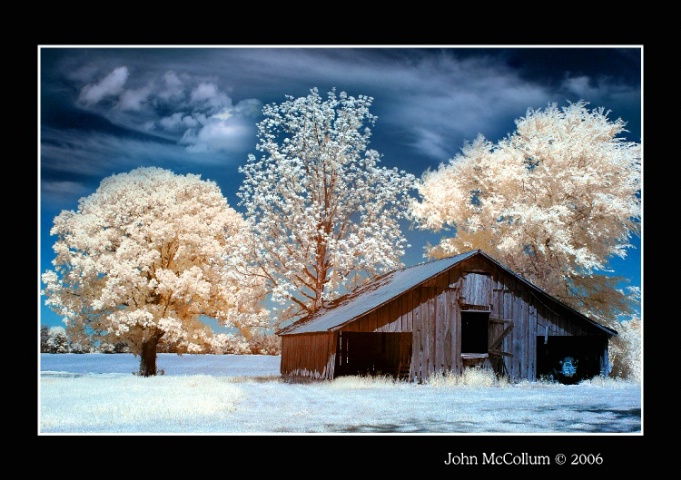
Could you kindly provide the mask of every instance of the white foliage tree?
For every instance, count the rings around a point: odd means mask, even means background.
[[[625,258],[632,236],[640,233],[641,207],[641,144],[622,139],[625,123],[620,119],[611,122],[603,108],[591,110],[581,101],[559,109],[554,104],[543,110],[528,110],[526,116],[515,121],[517,130],[494,145],[481,135],[472,143],[464,145],[462,152],[436,170],[426,172],[417,184],[420,200],[412,202],[411,210],[420,228],[437,230],[450,229],[454,231],[426,253],[432,257],[444,257],[477,248],[483,249],[529,280],[565,302],[617,328],[617,317],[631,312],[633,296],[616,287],[622,278],[609,276],[608,261],[614,257]]]
[[[193,351],[206,343],[206,325],[199,320],[203,314],[244,331],[264,325],[268,313],[259,305],[265,290],[257,276],[244,275],[245,254],[252,252],[253,238],[244,219],[230,207],[215,182],[202,180],[198,175],[177,175],[161,168],[141,168],[104,179],[95,193],[80,199],[77,211],[63,211],[55,218],[51,234],[56,235],[54,269],[42,274],[47,304],[64,319],[67,328],[86,332],[101,341],[112,344],[125,341],[130,352],[140,356],[140,375],[155,375],[157,346],[162,338],[165,344],[174,344],[178,352]]]
[[[256,257],[259,272],[267,281],[273,300],[284,306],[280,314],[280,321],[313,313],[344,290],[352,289],[369,277],[401,266],[400,258],[407,246],[398,222],[407,211],[407,194],[414,180],[413,176],[404,172],[379,166],[381,154],[368,147],[372,126],[377,118],[369,112],[373,98],[361,95],[357,98],[332,90],[324,100],[315,87],[308,96],[297,98],[290,96],[283,103],[266,105],[263,110],[265,119],[259,123],[257,150],[263,153],[259,160],[252,154],[241,171],[246,175],[239,194],[259,240]]]
[[[211,346],[211,352],[217,354],[248,354],[252,353],[248,342],[243,336],[236,336],[232,334],[227,334],[221,333],[214,336]]]
[[[64,328],[60,326],[54,326],[49,329],[48,339],[47,343],[49,353],[69,353],[69,341]]]
[[[613,342],[609,349],[610,362],[612,366],[611,374],[615,377],[626,378],[631,380],[638,381],[642,381],[642,326],[641,319],[636,316],[629,320],[623,321],[619,324],[617,341]]]

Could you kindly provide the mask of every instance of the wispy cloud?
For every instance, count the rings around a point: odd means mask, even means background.
[[[162,129],[170,132],[175,131],[184,132],[188,129],[196,127],[205,121],[205,116],[201,115],[197,115],[197,118],[191,115],[183,112],[176,112],[171,115],[164,117],[157,121],[157,125]],[[152,130],[156,127],[153,121],[146,126],[147,130]]]
[[[91,193],[86,185],[82,182],[68,181],[51,181],[47,181],[41,182],[41,196],[44,201],[52,205],[57,204],[59,205],[73,200],[73,198],[79,197]]]
[[[563,81],[562,86],[565,90],[582,98],[592,98],[601,94],[598,87],[593,84],[592,80],[589,76],[584,75],[580,76],[567,78]]]
[[[525,113],[529,106],[544,106],[552,96],[544,86],[520,78],[517,73],[503,64],[488,58],[460,59],[450,55],[422,58],[409,66],[398,65],[387,71],[382,69],[380,74],[392,99],[379,121],[387,124],[389,128],[400,131],[403,143],[417,154],[421,154],[439,162],[445,161],[455,155],[463,145],[464,141],[473,139],[480,133],[494,140],[506,134],[514,128],[513,120]]]
[[[86,106],[94,105],[98,103],[106,97],[113,96],[117,96],[122,92],[129,75],[127,67],[123,66],[115,69],[98,82],[89,84],[82,88],[79,99]]]
[[[231,163],[237,161],[220,152],[203,155],[188,155],[183,147],[171,142],[161,142],[152,139],[144,140],[122,137],[104,133],[71,130],[67,131],[44,128],[41,132],[41,169],[49,175],[56,173],[91,177],[99,180],[113,173],[142,166],[155,166],[174,169],[192,164],[200,166]]]
[[[504,50],[487,49],[479,54],[464,54],[457,48],[414,49],[406,48],[213,48],[209,49],[179,49],[171,51],[134,50],[135,56],[120,50],[108,51],[101,63],[112,65],[107,73],[94,77],[93,69],[72,65],[72,70],[81,72],[79,78],[90,78],[81,92],[82,99],[89,99],[87,106],[118,126],[154,134],[182,145],[191,153],[225,151],[232,145],[243,145],[253,138],[255,123],[263,103],[283,101],[286,94],[303,95],[316,86],[322,93],[333,86],[352,95],[365,94],[375,97],[374,112],[379,114],[378,127],[392,130],[404,148],[416,155],[423,155],[433,161],[444,161],[457,153],[464,141],[473,139],[480,133],[494,141],[514,129],[513,120],[526,113],[527,108],[541,108],[552,102],[585,100],[595,106],[619,102],[630,88],[602,78],[580,74],[550,81],[538,76],[523,75],[521,70],[505,61]],[[240,106],[254,106],[248,115]]]
[[[631,85],[613,80],[606,76],[597,77],[581,75],[579,76],[566,76],[560,87],[566,99],[570,101],[584,100],[589,102],[589,108],[604,107],[607,111],[616,110],[618,115],[630,114],[631,108],[641,104],[641,90],[639,85]],[[631,122],[638,127],[641,118],[632,117],[625,119],[627,123]]]

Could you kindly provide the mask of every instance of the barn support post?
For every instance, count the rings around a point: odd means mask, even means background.
[[[418,383],[422,383],[424,379],[423,374],[423,353],[422,314],[420,305],[421,299],[420,297],[421,289],[415,289],[413,292],[413,332],[412,355],[412,360],[414,367],[414,377],[417,379]]]
[[[449,308],[450,312],[449,317],[451,322],[450,327],[452,339],[452,373],[459,374],[463,373],[463,362],[461,356],[461,310],[459,307],[459,303],[461,295],[461,291],[458,287],[450,290]]]

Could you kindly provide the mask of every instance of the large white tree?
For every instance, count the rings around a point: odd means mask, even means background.
[[[140,375],[156,375],[156,354],[159,341],[174,345],[178,352],[191,351],[195,342],[200,349],[205,341],[206,325],[199,319],[203,314],[244,331],[263,324],[268,313],[259,305],[265,291],[258,277],[244,274],[245,255],[252,251],[253,238],[245,221],[228,203],[215,182],[202,180],[198,175],[177,175],[161,168],[141,168],[104,179],[95,193],[80,199],[77,211],[63,211],[55,218],[51,234],[56,235],[54,269],[42,274],[47,304],[64,319],[68,329],[86,332],[101,341],[109,343],[126,342],[131,353],[140,356]]]
[[[448,229],[453,232],[427,251],[430,257],[443,257],[476,248],[483,249],[529,280],[565,302],[615,327],[618,315],[631,313],[633,296],[618,288],[619,278],[610,276],[609,261],[614,257],[625,257],[633,235],[640,235],[641,207],[641,144],[623,139],[626,124],[621,119],[611,120],[603,108],[588,110],[586,102],[581,101],[560,108],[550,104],[546,109],[528,110],[526,116],[516,120],[516,131],[494,145],[481,135],[447,163],[435,170],[426,172],[416,185],[421,198],[413,202],[411,210],[420,227],[435,230]]]
[[[279,317],[280,321],[313,313],[323,307],[324,303],[345,291],[353,288],[369,277],[401,266],[400,259],[407,245],[398,223],[407,211],[407,194],[414,181],[413,175],[379,166],[381,154],[368,147],[372,126],[377,118],[369,112],[373,98],[361,95],[356,98],[333,90],[323,99],[315,87],[308,96],[297,98],[288,95],[283,103],[264,106],[264,119],[259,124],[257,150],[263,153],[260,159],[251,154],[241,171],[246,175],[239,194],[259,240],[256,253],[258,273],[267,280],[274,301],[284,306]]]

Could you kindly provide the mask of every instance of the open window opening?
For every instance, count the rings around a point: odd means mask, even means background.
[[[461,350],[462,354],[488,354],[488,332],[489,312],[477,312],[465,311],[461,313]]]

